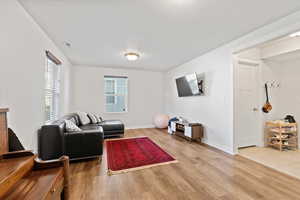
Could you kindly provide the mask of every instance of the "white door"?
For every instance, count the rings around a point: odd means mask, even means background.
[[[259,145],[261,140],[261,132],[259,128],[259,110],[260,112],[259,103],[259,80],[258,76],[259,68],[259,63],[254,61],[248,60],[244,60],[238,59],[235,63],[236,74],[236,78],[235,85],[236,83],[235,96],[235,124],[236,129],[235,130],[237,145],[238,148],[242,147],[253,146]]]

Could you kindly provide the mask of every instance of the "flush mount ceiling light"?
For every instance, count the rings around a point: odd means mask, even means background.
[[[137,53],[131,52],[127,52],[129,53],[125,53],[124,55],[128,61],[135,61],[139,59],[140,55]]]
[[[290,37],[299,37],[300,36],[300,32],[295,32],[297,33],[290,34]]]

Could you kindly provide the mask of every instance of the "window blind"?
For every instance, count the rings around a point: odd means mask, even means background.
[[[51,59],[49,58],[47,52],[47,60],[45,72],[45,115],[46,121],[54,120],[58,118],[59,113],[60,85],[60,68],[57,62],[55,62]]]

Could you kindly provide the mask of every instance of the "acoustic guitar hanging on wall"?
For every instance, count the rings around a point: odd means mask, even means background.
[[[263,107],[262,110],[264,113],[268,113],[272,110],[272,106],[269,101],[268,88],[267,83],[265,83],[265,87],[266,97],[266,102]]]

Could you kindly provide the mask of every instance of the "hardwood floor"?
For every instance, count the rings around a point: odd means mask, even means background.
[[[246,148],[243,148],[239,150],[239,154],[244,157],[262,164],[272,168],[279,171],[300,179],[300,150],[282,151],[280,151],[277,149],[269,147],[250,147]]]
[[[154,141],[178,160],[178,163],[155,167],[148,169],[110,176],[106,175],[106,151],[101,162],[94,160],[71,163],[71,200],[94,200],[99,199],[112,200],[185,200],[238,200],[252,200],[256,199],[261,200],[295,200],[300,199],[300,180],[291,177],[283,174],[240,156],[232,156],[206,146],[195,143],[190,143],[181,138],[169,135],[164,131],[156,129],[137,129],[126,131],[125,137],[142,136],[147,136]]]

